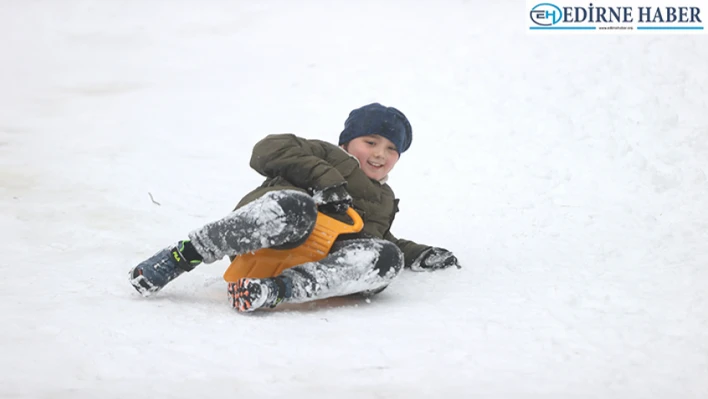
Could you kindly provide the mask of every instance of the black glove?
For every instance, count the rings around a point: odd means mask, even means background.
[[[352,198],[346,189],[346,183],[327,187],[321,190],[314,190],[312,194],[313,198],[318,206],[319,210],[326,213],[346,213],[347,209],[352,206],[353,200]]]
[[[416,271],[430,271],[444,269],[454,265],[459,269],[461,268],[456,257],[449,250],[442,248],[434,247],[424,251],[411,265],[411,270]]]

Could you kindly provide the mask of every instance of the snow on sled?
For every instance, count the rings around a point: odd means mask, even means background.
[[[327,256],[336,239],[340,234],[357,233],[363,228],[363,221],[357,212],[351,206],[347,211],[347,215],[353,220],[352,225],[339,221],[320,212],[319,211],[313,231],[304,243],[292,249],[285,249],[281,250],[269,248],[265,248],[254,252],[241,255],[236,257],[229,266],[223,276],[228,283],[235,283],[242,278],[264,278],[277,276],[284,270],[301,264],[320,260]]]

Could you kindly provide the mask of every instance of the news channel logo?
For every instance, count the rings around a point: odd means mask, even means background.
[[[577,1],[568,0],[563,3],[536,3],[527,1],[527,5],[529,26],[527,31],[589,31],[595,33],[609,33],[638,34],[649,31],[656,33],[705,33],[703,21],[708,15],[701,15],[701,4],[697,5],[686,4],[678,5],[666,5],[657,0],[626,0],[621,3],[615,2],[611,4],[603,3],[581,3]]]
[[[530,15],[531,21],[538,26],[549,27],[558,24],[562,19],[563,11],[557,5],[550,3],[540,3],[531,8]]]

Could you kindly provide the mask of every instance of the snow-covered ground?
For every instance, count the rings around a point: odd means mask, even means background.
[[[704,398],[708,396],[708,74],[706,36],[530,36],[525,33],[523,2],[417,1],[111,1],[34,1],[0,2],[0,317],[0,398],[199,398],[220,397],[361,398],[570,398]],[[140,297],[126,281],[129,268],[202,224],[225,215],[261,178],[247,166],[252,145],[268,133],[288,132],[335,142],[350,109],[375,101],[400,108],[413,123],[414,141],[391,175],[390,183],[402,201],[393,234],[454,250],[465,267],[432,274],[404,272],[392,287],[370,302],[341,298],[251,315],[238,315],[228,307],[222,274],[228,262],[201,266],[149,300]]]

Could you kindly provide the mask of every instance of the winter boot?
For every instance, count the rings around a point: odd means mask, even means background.
[[[136,290],[144,296],[149,296],[159,291],[166,285],[184,272],[193,270],[202,261],[197,259],[189,260],[184,256],[185,252],[193,252],[193,248],[188,240],[180,241],[175,245],[164,249],[138,265],[129,272],[129,280]],[[185,251],[185,244],[191,248]]]
[[[235,283],[229,283],[228,288],[229,299],[233,308],[240,312],[251,312],[262,307],[273,308],[290,297],[292,290],[292,283],[287,277],[277,276],[279,277],[261,279],[251,278],[244,278],[239,280]]]

